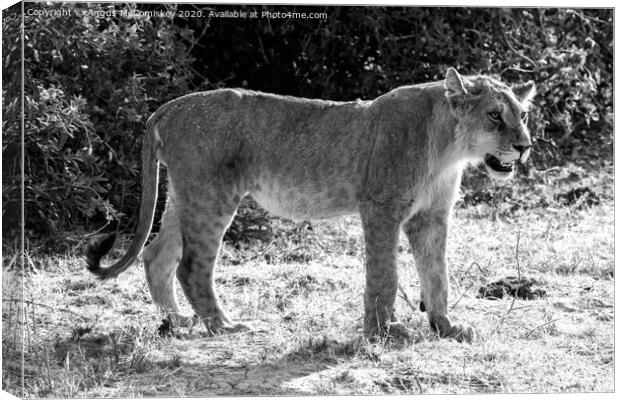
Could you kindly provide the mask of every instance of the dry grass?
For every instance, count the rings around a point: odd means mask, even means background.
[[[449,253],[452,317],[475,325],[479,337],[472,345],[437,339],[429,330],[425,315],[416,310],[420,292],[412,258],[403,236],[399,264],[401,288],[397,302],[397,313],[414,334],[411,343],[368,342],[361,337],[363,277],[363,249],[359,219],[347,218],[313,224],[311,230],[274,220],[274,242],[223,249],[216,282],[224,305],[234,318],[254,323],[255,329],[250,332],[208,337],[203,328],[182,331],[175,337],[163,339],[156,334],[162,315],[152,304],[141,268],[137,265],[120,278],[100,285],[86,272],[79,257],[46,257],[36,260],[40,268],[25,275],[25,302],[20,308],[19,275],[5,269],[3,277],[3,390],[20,394],[22,345],[24,350],[24,396],[29,397],[111,397],[245,395],[287,395],[550,392],[613,392],[614,338],[613,200],[611,171],[604,171],[585,183],[601,195],[601,204],[593,207],[564,206],[553,200],[556,194],[574,186],[566,172],[534,177],[528,188],[536,200],[547,195],[549,206],[508,211],[483,205],[457,209],[450,234]],[[548,295],[538,300],[484,299],[475,297],[479,287],[499,277],[518,274],[535,278]],[[526,188],[495,188],[526,194]]]

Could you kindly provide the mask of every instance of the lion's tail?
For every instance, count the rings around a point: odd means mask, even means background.
[[[87,269],[103,280],[115,277],[130,267],[139,255],[147,240],[150,232],[154,217],[157,198],[159,174],[159,162],[157,158],[157,151],[161,144],[157,128],[156,118],[151,118],[147,123],[146,134],[144,138],[142,154],[143,159],[142,170],[142,194],[139,219],[136,233],[128,250],[120,260],[108,267],[102,267],[99,262],[110,250],[114,243],[116,235],[113,233],[89,245],[86,250]]]

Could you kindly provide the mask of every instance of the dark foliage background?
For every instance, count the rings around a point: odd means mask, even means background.
[[[613,75],[613,9],[549,9],[354,7],[235,6],[126,4],[26,4],[27,10],[69,10],[72,15],[25,15],[25,207],[27,236],[63,243],[69,231],[76,235],[101,228],[131,232],[136,220],[140,194],[140,139],[148,116],[163,103],[188,92],[223,87],[243,87],[277,93],[338,100],[373,98],[399,85],[442,79],[449,65],[466,74],[493,74],[508,82],[534,79],[539,89],[530,123],[536,142],[531,166],[540,170],[571,161],[594,168],[612,159]],[[3,14],[3,234],[9,238],[18,232],[20,211],[19,132],[20,55],[19,20],[8,18],[9,9]],[[208,18],[210,10],[280,11],[327,12],[327,19]],[[177,18],[131,18],[119,16],[119,10],[176,11]],[[104,12],[116,10],[117,15],[77,16],[74,9]],[[248,223],[237,219],[238,226]],[[183,10],[190,16],[178,16]]]

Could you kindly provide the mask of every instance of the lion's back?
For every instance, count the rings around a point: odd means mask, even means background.
[[[156,124],[162,145],[160,160],[168,167],[168,174],[174,187],[179,188],[192,185],[197,181],[207,181],[213,177],[235,181],[269,206],[290,217],[301,214],[302,209],[313,215],[330,215],[327,209],[348,210],[353,207],[362,187],[366,164],[372,145],[372,137],[365,112],[366,104],[362,102],[347,103],[289,97],[239,89],[220,89],[185,96],[166,104],[158,110],[151,123]],[[291,203],[290,208],[277,205]]]

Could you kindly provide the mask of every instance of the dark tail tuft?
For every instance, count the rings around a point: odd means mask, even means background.
[[[116,234],[112,233],[99,240],[95,240],[89,244],[86,250],[86,261],[88,270],[94,274],[99,278],[103,280],[113,277],[108,274],[108,270],[101,268],[100,263],[101,259],[111,250],[116,238]]]

